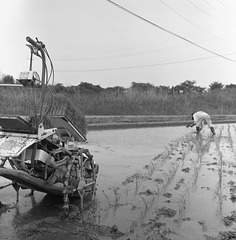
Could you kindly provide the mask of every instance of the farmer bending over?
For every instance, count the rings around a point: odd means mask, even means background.
[[[204,122],[208,125],[210,129],[214,136],[215,134],[215,130],[212,124],[210,116],[206,112],[200,111],[193,113],[192,116],[192,120],[194,120],[194,123],[192,124],[190,124],[185,127],[189,128],[187,127],[194,127],[192,126],[196,125],[196,132],[198,133],[202,130]]]

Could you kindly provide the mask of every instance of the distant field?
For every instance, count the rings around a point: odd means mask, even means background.
[[[154,115],[144,116],[143,115],[135,116],[126,115],[124,116],[85,116],[86,121],[88,130],[112,129],[119,128],[131,128],[142,127],[165,126],[175,126],[179,125],[179,126],[188,124],[192,122],[191,117],[186,115],[172,115],[168,116],[166,115],[158,116]],[[236,115],[213,115],[212,120],[213,124],[216,123],[232,123],[236,122]]]

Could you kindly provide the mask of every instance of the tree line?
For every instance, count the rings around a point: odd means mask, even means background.
[[[53,86],[51,86],[56,93],[64,93],[71,94],[79,92],[82,94],[96,94],[104,92],[110,92],[118,94],[123,93],[128,90],[134,90],[140,92],[147,92],[152,91],[158,93],[171,94],[198,93],[205,93],[209,91],[217,90],[230,89],[236,89],[236,84],[231,84],[225,85],[220,82],[216,81],[212,82],[209,86],[209,88],[206,88],[196,85],[196,81],[187,80],[172,87],[168,86],[162,86],[164,85],[155,86],[149,83],[140,83],[132,82],[130,87],[126,88],[119,86],[103,88],[99,85],[94,85],[90,83],[84,82],[80,82],[80,84],[76,86],[65,86],[61,83],[56,84]],[[14,84],[19,82],[14,80],[13,76],[9,75],[3,75],[1,81],[0,79],[0,84]]]
[[[85,82],[81,82],[78,86],[70,86],[66,87],[59,83],[53,86],[54,91],[57,93],[66,93],[71,94],[79,92],[82,94],[92,94],[105,93],[107,92],[116,94],[120,94],[125,92],[129,90],[133,90],[137,92],[149,92],[151,91],[158,94],[158,93],[172,95],[176,94],[195,93],[204,93],[215,90],[232,89],[236,89],[236,84],[223,85],[222,83],[216,81],[210,84],[208,88],[201,87],[196,85],[196,81],[187,80],[177,85],[172,87],[168,86],[155,86],[149,83],[140,83],[132,82],[130,87],[126,88],[119,86],[103,88],[99,85],[94,85],[90,83]]]

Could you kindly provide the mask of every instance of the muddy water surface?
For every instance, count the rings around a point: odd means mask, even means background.
[[[7,206],[0,208],[0,239],[56,239],[63,239],[70,234],[68,239],[124,239],[173,239],[194,240],[207,239],[215,240],[236,238],[236,212],[234,212],[236,197],[236,157],[235,153],[236,133],[234,124],[216,125],[216,136],[213,138],[207,126],[198,137],[191,129],[183,127],[148,128],[136,129],[92,131],[87,134],[88,144],[81,146],[89,149],[100,168],[97,183],[97,192],[95,201],[91,203],[89,195],[85,202],[86,208],[81,212],[79,206],[79,200],[72,200],[70,215],[67,219],[61,217],[63,202],[61,198],[51,196],[36,192],[33,197],[28,197],[29,190],[21,190],[19,203],[15,205],[16,200],[15,191],[10,187],[0,191],[0,201]],[[8,182],[0,178],[0,186]],[[93,228],[88,228],[87,223],[92,224]],[[85,228],[80,227],[82,222]]]

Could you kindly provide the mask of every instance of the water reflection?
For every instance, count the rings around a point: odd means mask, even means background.
[[[95,223],[108,225],[112,223],[116,224],[124,230],[129,229],[131,225],[136,224],[134,219],[138,219],[144,213],[142,208],[145,207],[145,202],[136,194],[137,198],[137,202],[133,203],[133,194],[128,185],[123,187],[122,184],[128,177],[144,170],[144,166],[150,163],[153,159],[164,151],[170,142],[185,135],[187,131],[185,127],[168,127],[164,128],[129,129],[121,130],[110,130],[89,132],[87,138],[89,143],[85,147],[89,149],[94,156],[95,160],[100,166],[100,170],[97,181],[97,194],[95,198],[95,202],[91,202],[88,194],[85,200],[85,210],[82,217],[79,207],[80,205],[80,199],[70,199],[72,211],[71,213],[73,218],[88,218]],[[63,198],[36,192],[34,196],[28,197],[24,196],[30,192],[26,191],[20,191],[20,201],[18,206],[6,213],[3,213],[0,217],[0,225],[2,229],[8,224],[8,233],[16,234],[14,229],[18,229],[34,221],[49,217],[57,218],[61,218],[63,202]],[[3,199],[6,203],[8,198],[15,202],[15,191],[4,190],[0,193],[6,194]],[[7,223],[2,221],[3,218],[8,219]],[[150,201],[153,202],[153,195]],[[134,208],[139,211],[133,211]],[[105,197],[104,193],[109,197]]]

